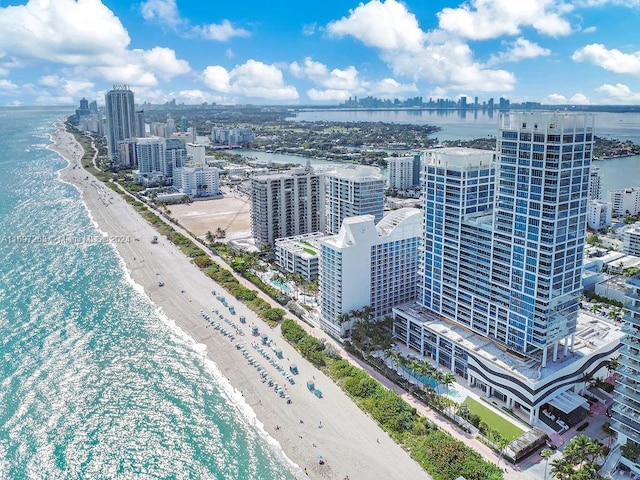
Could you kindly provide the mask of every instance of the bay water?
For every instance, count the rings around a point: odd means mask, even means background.
[[[69,108],[0,108],[0,345],[0,479],[293,479],[297,467],[286,458],[279,445],[263,431],[253,412],[193,341],[160,312],[139,286],[133,283],[113,245],[101,241],[102,235],[93,222],[76,188],[60,181],[57,171],[66,165],[65,160],[47,148],[55,120],[69,114]]]

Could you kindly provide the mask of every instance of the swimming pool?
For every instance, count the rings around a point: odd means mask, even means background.
[[[270,283],[277,288],[281,289],[289,294],[292,290],[288,283],[281,282],[281,281],[273,279],[272,280],[271,278]]]

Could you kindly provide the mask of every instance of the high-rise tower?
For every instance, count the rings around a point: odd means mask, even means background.
[[[374,215],[374,223],[380,222],[384,213],[384,179],[377,167],[356,165],[338,167],[333,170],[324,173],[325,181],[326,234],[337,234],[340,230],[344,218],[349,217],[369,214]]]
[[[276,239],[320,231],[324,230],[324,212],[322,176],[315,172],[308,163],[307,166],[293,169],[285,173],[270,175],[258,175],[253,177],[251,181],[252,191],[251,216],[252,226],[252,233],[258,245],[274,245]]]
[[[498,321],[493,334],[497,340],[522,353],[543,352],[542,365],[547,363],[547,347],[553,345],[553,356],[555,361],[560,341],[567,345],[575,332],[579,301],[582,290],[582,273],[591,159],[593,144],[593,114],[565,114],[517,113],[501,113],[497,144],[497,187],[494,220],[492,281],[495,287],[491,299],[498,307]]]
[[[562,113],[505,113],[500,114],[495,164],[491,152],[463,149],[433,149],[425,154],[423,164],[423,189],[424,223],[419,264],[417,303],[394,307],[394,335],[411,347],[466,379],[468,384],[502,400],[507,408],[522,408],[531,423],[548,407],[564,412],[566,420],[580,418],[569,414],[584,407],[584,399],[571,391],[583,386],[582,374],[597,374],[619,347],[621,334],[619,326],[581,315],[579,311],[593,141],[594,114]]]
[[[127,85],[114,85],[112,90],[106,93],[105,98],[106,133],[108,146],[109,158],[119,164],[122,156],[120,150],[123,143],[127,144],[133,141],[136,136],[136,117],[134,99],[134,95]]]

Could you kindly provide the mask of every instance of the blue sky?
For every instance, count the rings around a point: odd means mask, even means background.
[[[104,93],[115,84],[129,84],[139,102],[162,103],[174,99],[179,103],[198,104],[203,102],[302,105],[339,103],[350,97],[407,98],[417,96],[439,98],[479,97],[480,101],[503,96],[514,102],[535,101],[550,104],[640,104],[640,0],[469,0],[465,2],[442,0],[375,0],[367,1],[327,0],[306,3],[292,0],[245,1],[147,0],[136,2],[117,0],[32,0],[24,2],[0,0],[0,105],[77,105],[81,96],[104,103]]]

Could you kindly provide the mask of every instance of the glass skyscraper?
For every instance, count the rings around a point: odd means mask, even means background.
[[[127,85],[114,85],[112,90],[108,91],[105,96],[106,134],[110,161],[121,162],[121,154],[120,150],[122,142],[133,142],[136,137],[136,114],[134,100],[134,95]]]
[[[568,391],[580,384],[583,373],[596,373],[619,346],[620,331],[613,326],[578,326],[593,144],[594,115],[581,113],[505,112],[500,114],[496,152],[456,148],[428,150],[423,156],[423,233],[420,248],[417,302],[394,308],[394,336],[467,380],[468,384],[504,401],[507,408],[518,407],[527,412],[532,423],[544,406],[560,395],[578,405],[581,401]]]

